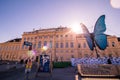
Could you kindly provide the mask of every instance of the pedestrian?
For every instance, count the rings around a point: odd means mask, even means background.
[[[27,73],[31,72],[32,64],[32,60],[30,59],[28,59],[25,66],[25,73]]]
[[[25,61],[25,66],[27,64],[28,60],[27,58]]]
[[[107,64],[112,64],[112,63],[109,57],[107,61],[109,63]]]

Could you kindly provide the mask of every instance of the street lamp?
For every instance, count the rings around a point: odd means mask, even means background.
[[[40,49],[42,50],[42,54],[45,55],[48,48],[47,46],[44,46]]]
[[[43,46],[42,50],[45,51],[49,48],[47,46]]]

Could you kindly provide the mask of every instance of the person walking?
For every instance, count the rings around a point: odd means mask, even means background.
[[[29,76],[28,78],[30,71],[31,73],[32,64],[32,60],[30,59],[28,59],[25,66],[25,78],[28,80]]]

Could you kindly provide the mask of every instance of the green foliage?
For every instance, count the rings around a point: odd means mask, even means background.
[[[71,62],[53,62],[53,68],[63,68],[71,66]]]

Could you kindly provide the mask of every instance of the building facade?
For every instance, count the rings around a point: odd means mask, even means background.
[[[70,29],[71,28],[63,27],[59,27],[57,28],[52,28],[46,29],[34,30],[30,32],[25,32],[22,34],[22,38],[16,39],[11,40],[3,43],[0,43],[0,59],[5,60],[15,60],[20,61],[18,60],[24,59],[28,57],[35,57],[40,55],[41,54],[47,54],[51,56],[53,61],[71,61],[69,60],[73,57],[77,58],[88,57],[96,57],[96,52],[95,50],[93,51],[90,50],[86,41],[83,34],[77,34]],[[119,57],[120,55],[120,39],[118,37],[114,36],[107,35],[108,46],[107,47],[104,51],[100,50],[97,47],[97,52],[101,57],[104,56],[110,56]],[[25,40],[32,43],[32,51],[29,51],[29,46],[24,45]]]

